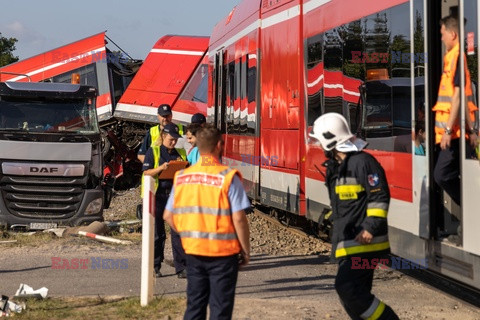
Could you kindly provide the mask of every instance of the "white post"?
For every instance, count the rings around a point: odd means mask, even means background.
[[[140,298],[141,306],[147,306],[149,302],[153,299],[154,277],[153,267],[154,253],[154,234],[155,212],[155,196],[154,179],[150,176],[143,176],[143,194],[142,231],[142,254],[141,277],[141,296]]]

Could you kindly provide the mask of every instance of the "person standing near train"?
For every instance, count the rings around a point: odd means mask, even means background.
[[[223,152],[224,144],[221,132],[212,125],[207,125],[198,131],[196,136],[201,158],[195,165],[176,173],[172,192],[164,212],[164,220],[180,234],[183,247],[187,255],[187,308],[183,319],[206,319],[207,305],[210,305],[210,319],[232,319],[235,291],[239,266],[248,264],[250,257],[250,241],[248,221],[244,210],[251,207],[242,183],[239,171],[222,164],[219,159]]]
[[[390,194],[384,170],[374,157],[362,150],[367,145],[363,140],[355,138],[348,126],[346,119],[338,113],[328,113],[319,117],[314,123],[310,137],[319,141],[328,159],[323,165],[327,167],[326,183],[331,201],[333,225],[332,244],[332,253],[338,261],[339,266],[335,281],[335,288],[346,311],[352,319],[399,319],[393,310],[371,293],[374,271],[374,262],[389,252],[387,216],[390,199]]]
[[[175,146],[180,136],[178,126],[172,123],[168,123],[162,130],[155,143],[147,151],[143,165],[143,169],[144,175],[151,176],[155,179],[155,226],[154,249],[154,269],[156,277],[161,277],[161,264],[164,259],[164,250],[166,238],[165,225],[164,226],[163,212],[171,191],[173,183],[173,179],[159,179],[158,177],[163,171],[167,169],[170,161],[181,160],[186,160],[186,154],[184,149],[176,149]],[[179,278],[186,278],[184,262],[182,267],[181,263],[177,267],[177,261],[183,261],[185,255],[179,242],[175,248],[175,242],[172,238],[172,247],[176,270]]]
[[[438,151],[440,149],[434,171],[434,178],[436,183],[459,205],[461,205],[459,160],[460,158],[459,144],[460,132],[460,67],[459,58],[460,54],[459,33],[459,28],[458,19],[453,16],[448,16],[440,20],[442,39],[447,51],[444,57],[444,65],[438,95],[437,101],[432,110],[435,111],[435,142]],[[477,137],[478,128],[474,128],[475,113],[478,109],[475,105],[470,76],[465,55],[461,54],[463,60],[464,58],[465,82],[465,97],[466,105],[465,112],[466,137],[469,141],[466,142],[467,155],[473,154],[473,149],[478,144]]]

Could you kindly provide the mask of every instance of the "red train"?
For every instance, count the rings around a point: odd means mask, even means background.
[[[124,52],[106,47],[110,40],[103,32],[4,67],[0,69],[0,81],[62,82],[67,83],[74,81],[80,84],[94,86],[97,90],[97,116],[104,134],[104,155],[105,165],[104,176],[114,176],[116,189],[128,188],[138,183],[141,175],[141,168],[136,161],[135,151],[140,145],[148,126],[157,123],[157,107],[164,102],[173,105],[173,122],[186,124],[190,122],[191,115],[198,112],[206,113],[207,89],[207,79],[206,52],[208,45],[208,37],[168,35],[161,38],[157,41],[144,61],[132,59]]]
[[[479,7],[477,1],[369,0],[243,0],[213,29],[208,50],[209,84],[207,120],[214,123],[223,131],[226,143],[224,160],[241,171],[250,197],[275,211],[297,215],[322,224],[329,204],[327,191],[324,185],[323,152],[317,147],[308,144],[308,134],[315,119],[324,112],[340,112],[347,118],[353,132],[369,143],[369,150],[382,164],[386,171],[392,197],[389,213],[390,238],[393,253],[417,261],[426,261],[428,268],[480,289],[480,218],[477,193],[480,188],[480,167],[478,159],[461,159],[463,206],[458,208],[447,196],[437,192],[433,181],[434,149],[433,131],[434,115],[430,110],[436,99],[442,67],[442,48],[437,20],[451,13],[460,13],[460,19],[467,18],[460,34],[465,38],[468,66],[474,82],[478,82],[478,23]],[[425,155],[418,155],[413,151],[419,142],[414,135],[416,125],[426,127]],[[461,245],[441,241],[440,229],[455,231],[461,230]],[[273,159],[277,160],[249,163],[247,159]]]

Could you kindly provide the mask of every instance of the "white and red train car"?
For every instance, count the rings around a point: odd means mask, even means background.
[[[206,92],[207,75],[201,72],[207,67],[200,68],[208,47],[208,37],[171,35],[164,36],[157,41],[144,61],[127,59],[126,55],[117,51],[112,51],[106,47],[108,41],[105,32],[103,32],[1,68],[0,81],[29,81],[71,82],[74,75],[80,84],[94,86],[97,90],[97,112],[100,123],[105,124],[114,119],[126,120],[146,124],[157,124],[157,106],[162,103],[171,104],[174,112],[174,121],[189,123],[191,115],[197,112],[206,113]],[[180,95],[183,91],[194,92]],[[178,106],[174,105],[181,101]]]
[[[226,143],[224,162],[240,170],[250,198],[273,209],[298,215],[320,223],[329,205],[327,190],[324,185],[323,150],[308,143],[308,133],[315,119],[325,112],[340,112],[347,118],[353,131],[369,143],[369,150],[382,164],[386,171],[392,198],[389,211],[390,240],[393,253],[405,258],[424,262],[428,268],[476,288],[480,288],[480,212],[478,208],[478,195],[480,188],[480,165],[478,159],[461,157],[462,206],[458,207],[436,187],[433,178],[435,151],[433,132],[434,115],[430,110],[436,100],[443,55],[438,23],[442,16],[457,12],[468,21],[461,28],[463,43],[473,81],[478,83],[478,36],[480,32],[478,1],[369,0],[242,0],[224,19],[217,23],[211,35],[208,53],[209,76],[208,121],[215,123],[222,130]],[[425,155],[415,154],[415,126],[422,126],[426,128]],[[441,230],[447,233],[459,232],[460,243],[456,244],[443,240]]]
[[[209,38],[198,36],[180,36],[168,35],[159,39],[146,58],[142,66],[138,71],[119,101],[114,112],[114,117],[118,119],[138,121],[152,124],[157,123],[157,107],[161,104],[166,103],[172,105],[173,119],[175,123],[181,122],[189,125],[192,115],[198,112],[206,114],[207,71],[204,59],[207,51]]]

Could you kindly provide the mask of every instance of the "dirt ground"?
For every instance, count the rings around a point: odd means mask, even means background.
[[[313,237],[307,238],[292,234],[256,215],[250,214],[249,219],[251,229],[252,257],[251,264],[239,273],[233,319],[349,319],[340,303],[333,286],[337,266],[329,262],[329,247]],[[53,274],[51,268],[36,270],[34,265],[48,264],[51,256],[73,257],[80,255],[129,258],[129,269],[122,273],[106,273],[92,281],[109,283],[117,282],[119,287],[103,290],[102,283],[97,283],[97,291],[88,294],[94,296],[120,295],[125,296],[139,296],[138,277],[140,267],[141,235],[129,227],[124,229],[125,233],[114,232],[113,236],[131,240],[135,243],[127,247],[100,243],[90,239],[78,238],[63,239],[41,236],[38,241],[29,241],[16,244],[0,245],[3,256],[10,259],[0,259],[0,293],[10,295],[20,280],[34,284],[40,280],[48,281],[53,293],[55,288],[54,281],[59,282],[57,291],[65,296],[86,295],[80,289],[87,275],[79,273]],[[394,309],[401,319],[430,319],[461,320],[480,319],[480,309],[459,301],[445,293],[439,292],[422,283],[394,270],[376,270],[373,288],[373,293]],[[115,198],[111,208],[105,213],[109,220],[131,219],[135,217],[134,209],[139,202],[137,188],[123,193]],[[156,280],[155,291],[157,295],[168,297],[185,297],[186,280],[175,278],[172,266],[167,265],[165,270],[168,276]],[[165,251],[167,260],[171,260],[171,247],[168,238]],[[183,309],[171,314],[170,319],[182,319]],[[70,283],[71,289],[62,291],[63,283]],[[113,293],[120,289],[120,283],[124,291]]]

